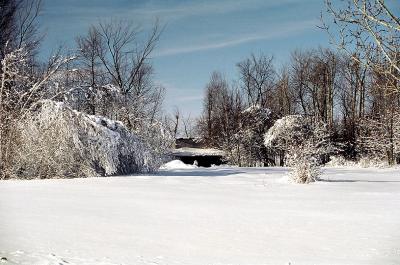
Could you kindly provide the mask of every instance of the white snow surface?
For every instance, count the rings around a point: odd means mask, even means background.
[[[186,164],[180,160],[173,160],[171,161],[166,163],[160,167],[161,169],[166,170],[184,169],[190,169],[197,168],[197,166],[195,165]]]
[[[0,182],[0,256],[7,258],[1,264],[55,264],[59,265],[84,264],[90,265],[95,264],[111,265],[116,264],[156,264],[160,265],[191,264],[253,264],[400,264],[400,169],[325,168],[321,181],[306,185],[284,183],[282,179],[288,170],[284,168],[246,168],[214,167],[208,168],[164,169],[156,175],[141,175],[125,177],[91,178],[82,179],[10,180]]]

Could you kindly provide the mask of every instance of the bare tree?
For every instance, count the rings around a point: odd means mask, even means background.
[[[7,51],[4,49],[9,48],[5,45],[15,39],[15,33],[16,29],[15,20],[15,15],[17,10],[19,6],[19,2],[14,0],[0,0],[0,33],[1,31],[0,38],[0,59],[3,59]]]
[[[331,15],[333,24],[337,27],[329,27],[326,21],[323,27],[327,30],[330,35],[332,40],[336,43],[339,49],[344,51],[354,60],[376,71],[391,77],[396,82],[388,84],[387,90],[399,92],[398,82],[400,81],[400,19],[394,9],[399,8],[397,1],[389,2],[382,0],[347,0],[344,5],[336,5],[330,0],[326,0],[327,11]]]
[[[205,90],[204,107],[204,112],[201,118],[199,123],[200,131],[208,146],[220,147],[222,145],[222,141],[221,137],[226,130],[228,122],[227,118],[228,118],[224,112],[225,104],[228,100],[229,89],[229,85],[221,73],[217,72],[213,72],[207,85]]]
[[[78,48],[78,59],[81,65],[80,69],[81,81],[81,88],[84,92],[87,99],[88,105],[88,112],[93,115],[96,114],[96,93],[98,88],[106,84],[103,72],[104,72],[101,68],[101,62],[99,56],[99,52],[103,49],[102,45],[102,40],[99,31],[93,26],[91,26],[88,31],[87,35],[78,37],[76,40]]]
[[[39,26],[37,20],[42,10],[42,0],[22,0],[19,4],[20,6],[17,10],[16,14],[17,18],[16,24],[17,28],[16,34],[17,34],[16,44],[16,48],[20,48],[25,44],[27,50],[31,51],[35,51],[38,47],[39,43],[42,38],[38,31]]]
[[[147,62],[159,39],[162,30],[158,22],[156,22],[146,41],[141,45],[139,41],[140,28],[136,26],[131,22],[113,20],[108,22],[102,22],[96,28],[102,39],[97,51],[100,59],[111,78],[112,83],[120,87],[123,93],[126,94],[132,91],[136,94],[141,94],[146,87],[146,78],[151,72],[151,68]]]
[[[42,9],[42,0],[0,0],[0,61],[8,53],[23,46],[26,48],[29,53],[31,61],[36,54],[37,49],[42,38],[38,31],[39,27],[37,21]]]
[[[183,131],[185,137],[188,138],[193,138],[194,136],[194,120],[192,119],[190,114],[186,116],[188,117],[182,119]]]
[[[262,54],[257,58],[253,53],[250,57],[241,62],[237,64],[239,71],[240,79],[242,83],[242,88],[246,93],[249,104],[254,105],[259,105],[265,107],[267,103],[269,95],[268,93],[272,88],[274,84],[275,71],[273,65],[273,56],[269,57]]]
[[[296,101],[293,89],[291,89],[290,82],[290,73],[287,67],[283,67],[279,73],[278,78],[275,89],[274,97],[274,101],[271,105],[271,109],[279,116],[283,116],[295,114],[296,110]]]
[[[173,135],[175,139],[177,138],[179,126],[180,118],[180,112],[178,108],[176,106],[173,113],[173,120],[172,118],[173,126]]]
[[[82,88],[87,96],[89,105],[89,113],[96,114],[96,107],[100,110],[107,110],[104,105],[117,105],[118,107],[99,113],[113,119],[118,119],[124,122],[128,128],[135,130],[139,128],[144,120],[153,121],[160,112],[164,95],[164,88],[153,83],[153,68],[150,61],[150,57],[158,42],[162,29],[157,21],[148,35],[144,39],[141,29],[132,22],[120,20],[110,20],[91,27],[86,35],[78,38],[77,42],[82,66]],[[105,85],[111,85],[114,89],[105,91]],[[109,96],[110,92],[119,94],[114,96]],[[99,102],[96,98],[102,98]]]
[[[338,64],[337,55],[328,49],[317,49],[319,50],[296,51],[292,54],[291,65],[291,85],[297,98],[297,103],[299,106],[299,110],[301,114],[312,116],[323,121],[332,127],[334,115],[333,116],[334,101]]]

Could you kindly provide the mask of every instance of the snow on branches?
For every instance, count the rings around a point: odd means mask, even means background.
[[[396,164],[396,160],[400,160],[400,111],[386,110],[378,119],[376,118],[368,117],[360,120],[358,127],[359,131],[359,138],[357,142],[358,151],[367,159],[375,163],[382,163],[382,161],[386,161],[390,165]]]
[[[63,57],[58,53],[51,57],[45,69],[39,73],[34,71],[29,52],[23,47],[12,51],[4,55],[1,61],[0,78],[0,178],[4,178],[8,175],[9,167],[13,164],[11,163],[13,150],[18,148],[18,143],[14,142],[16,133],[15,125],[35,103],[43,99],[50,98],[54,95],[47,93],[46,87],[50,79],[67,63],[74,59],[71,57]]]
[[[48,100],[37,102],[35,108],[31,109],[24,119],[17,124],[20,132],[20,148],[18,148],[13,166],[13,172],[19,177],[27,178],[82,177],[107,176],[118,174],[125,174],[155,171],[161,164],[162,160],[149,146],[136,135],[132,133],[120,122],[110,120],[100,116],[94,116],[75,111],[63,104]]]
[[[325,156],[332,152],[332,147],[329,140],[330,136],[326,127],[323,123],[314,121],[310,118],[299,115],[289,115],[277,120],[273,126],[268,131],[265,135],[264,142],[266,147],[275,151],[276,152],[283,152],[286,154],[285,159],[285,164],[294,168],[290,174],[291,180],[297,183],[308,183],[316,180],[319,173],[318,167]]]

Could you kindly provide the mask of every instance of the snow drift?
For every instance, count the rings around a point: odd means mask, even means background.
[[[198,166],[194,165],[185,164],[185,163],[179,160],[173,160],[171,161],[166,163],[160,167],[160,169],[165,170],[185,169],[189,169],[198,168]]]
[[[14,170],[16,176],[22,178],[84,177],[105,176],[147,172],[155,171],[162,163],[161,158],[151,150],[145,141],[131,132],[120,122],[107,119],[103,117],[89,115],[73,110],[64,104],[44,99],[26,114],[25,118],[18,124],[20,147],[15,157]]]

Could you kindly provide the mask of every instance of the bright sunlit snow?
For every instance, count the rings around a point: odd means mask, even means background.
[[[5,264],[184,264],[369,264],[400,264],[400,169],[376,169],[332,168],[324,169],[323,180],[309,185],[289,184],[281,181],[288,169],[282,168],[214,168],[163,169],[158,175],[102,178],[33,180],[29,181],[13,180],[0,182],[0,256],[6,258]]]

